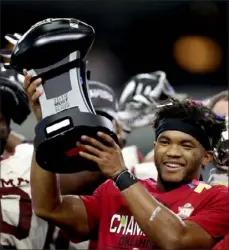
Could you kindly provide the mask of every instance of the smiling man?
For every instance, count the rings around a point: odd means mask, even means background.
[[[158,170],[158,181],[146,180],[138,180],[125,166],[121,150],[111,137],[102,133],[97,134],[105,141],[106,145],[88,136],[82,136],[82,140],[78,145],[83,144],[85,151],[80,153],[82,157],[97,163],[102,173],[110,179],[103,184],[90,196],[70,196],[60,197],[58,175],[43,170],[36,162],[34,157],[32,165],[31,181],[33,205],[36,214],[41,217],[56,224],[73,236],[85,238],[98,237],[97,249],[178,249],[210,249],[228,233],[228,188],[221,186],[211,186],[199,181],[201,166],[206,164],[211,158],[211,152],[218,142],[221,134],[225,127],[225,120],[216,116],[210,110],[195,102],[185,101],[181,102],[172,100],[172,104],[163,107],[157,112],[154,126],[156,131],[155,154],[155,163]]]

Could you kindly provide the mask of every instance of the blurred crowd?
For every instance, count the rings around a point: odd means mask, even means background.
[[[0,243],[3,249],[173,249],[228,249],[228,175],[229,171],[228,130],[228,90],[201,100],[193,100],[189,93],[178,93],[163,71],[143,72],[133,76],[125,83],[120,97],[116,96],[114,90],[106,83],[102,83],[91,79],[87,82],[90,98],[97,115],[103,116],[112,122],[118,141],[116,144],[110,137],[102,136],[109,146],[105,146],[89,137],[84,138],[80,143],[89,153],[82,152],[82,157],[96,162],[99,166],[98,171],[85,171],[69,174],[54,174],[42,169],[36,161],[33,144],[24,136],[10,129],[12,122],[22,126],[32,111],[38,122],[42,119],[39,97],[43,95],[41,79],[32,80],[33,74],[24,70],[24,75],[19,74],[9,67],[11,49],[0,51],[5,61],[1,63],[0,80],[0,143],[1,155],[0,178]],[[126,143],[131,133],[138,128],[143,128],[151,124],[155,135],[155,146],[144,156],[140,151],[137,144],[128,146]],[[22,35],[16,33],[5,37],[14,48]],[[106,156],[108,160],[101,158]]]

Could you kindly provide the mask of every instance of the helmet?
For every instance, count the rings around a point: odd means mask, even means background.
[[[216,167],[220,168],[225,170],[228,169],[229,165],[229,139],[228,132],[229,134],[228,127],[228,117],[226,117],[226,131],[225,131],[222,133],[220,142],[218,146],[214,150],[214,158],[216,163]]]
[[[150,73],[144,73],[138,74],[131,78],[127,83],[121,95],[119,102],[119,111],[118,115],[121,123],[130,128],[130,130],[134,128],[146,126],[151,124],[157,110],[157,106],[165,102],[166,102],[172,98],[180,100],[186,99],[188,97],[186,94],[176,93],[173,87],[168,81],[166,77],[166,73],[162,71],[158,71]]]
[[[117,120],[118,104],[114,91],[107,85],[103,83],[96,81],[88,81],[88,85],[89,89],[90,97],[95,110],[98,114],[104,115],[111,119]]]
[[[13,70],[6,69],[3,64],[0,64],[0,93],[1,97],[0,104],[0,108],[5,117],[10,121],[11,119],[20,126],[25,120],[30,113],[30,109],[28,99],[23,89],[22,83],[21,85],[17,72],[16,74]]]
[[[24,76],[19,74],[13,70],[5,64],[0,64],[0,93],[1,95],[0,108],[2,112],[8,121],[12,120],[20,126],[26,119],[30,112],[29,102],[27,97],[23,89]],[[14,45],[20,40],[21,34],[15,33],[12,35],[10,34],[5,36],[5,39],[10,43]],[[0,55],[6,58],[10,58],[12,51],[8,50],[0,49]]]

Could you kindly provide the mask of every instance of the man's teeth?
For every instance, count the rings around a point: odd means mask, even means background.
[[[179,168],[183,166],[181,164],[167,163],[166,162],[166,166],[174,168]]]

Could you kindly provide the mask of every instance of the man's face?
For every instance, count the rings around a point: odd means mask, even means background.
[[[157,140],[155,144],[155,164],[157,168],[159,177],[163,182],[176,183],[184,182],[188,182],[195,178],[198,178],[201,170],[201,165],[205,165],[210,159],[210,156],[196,139],[189,135],[179,131],[166,131],[161,133]]]
[[[228,106],[229,104],[227,100],[221,100],[217,102],[212,109],[213,112],[219,115],[223,115],[228,116],[229,114]]]

